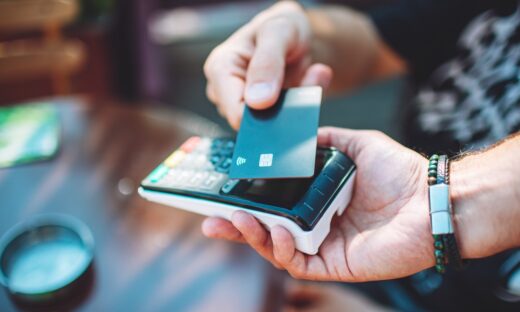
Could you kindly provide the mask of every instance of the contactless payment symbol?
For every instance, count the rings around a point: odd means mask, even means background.
[[[273,158],[273,154],[271,153],[269,154],[261,154],[260,156],[259,163],[259,167],[271,167],[272,165]]]
[[[246,158],[241,157],[237,157],[236,161],[236,165],[239,166],[240,166],[246,163]]]

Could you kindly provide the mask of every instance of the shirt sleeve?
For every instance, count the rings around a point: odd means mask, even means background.
[[[466,26],[475,16],[497,5],[489,0],[393,0],[386,4],[376,6],[368,10],[367,14],[371,18],[383,41],[387,44],[404,59],[406,60],[413,73],[420,78],[428,75],[437,67],[444,62],[455,56],[458,37]],[[505,0],[496,2],[511,2]]]

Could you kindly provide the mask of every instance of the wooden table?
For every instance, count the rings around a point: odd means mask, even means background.
[[[119,105],[109,102],[93,103],[81,98],[55,99],[61,112],[63,139],[60,153],[51,161],[0,170],[0,234],[4,233],[16,223],[34,215],[45,213],[63,213],[77,217],[89,226],[95,238],[94,278],[89,292],[76,305],[76,309],[87,311],[270,311],[277,304],[272,291],[277,288],[271,267],[246,246],[208,239],[200,233],[201,216],[144,201],[136,193],[138,182],[176,147],[192,134],[215,135],[221,130],[209,122],[189,113]],[[9,311],[17,309],[4,291],[0,291],[0,311]]]

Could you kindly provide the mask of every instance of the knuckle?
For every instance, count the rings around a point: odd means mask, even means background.
[[[380,130],[365,130],[365,134],[367,134],[367,135],[379,138],[384,138],[388,136]]]
[[[327,133],[329,132],[333,132],[338,130],[338,128],[331,126],[322,126],[324,127],[320,127],[320,131],[327,132]]]
[[[212,53],[211,53],[206,60],[203,66],[203,70],[204,74],[208,80],[210,77],[211,69],[213,62],[213,60]]]
[[[262,25],[262,29],[273,30],[278,32],[279,33],[284,33],[288,31],[293,31],[295,27],[294,28],[294,23],[285,15],[280,15],[278,16],[274,16],[266,20]]]
[[[304,10],[301,4],[295,1],[282,1],[277,4],[277,8],[278,6],[279,8],[291,11],[296,11],[304,13]]]
[[[218,102],[214,102],[215,105],[220,116],[225,118],[226,116],[225,111],[221,105],[220,106]]]
[[[220,46],[215,47],[208,56],[203,66],[203,71],[205,75],[208,79],[216,72],[216,67],[221,63],[220,58],[221,60],[221,55],[224,55],[221,53],[222,47],[222,45],[218,45]]]
[[[268,75],[272,76],[273,72],[277,72],[282,70],[284,66],[284,61],[279,58],[272,55],[272,52],[267,52],[258,55],[252,62],[250,71],[257,74],[262,73],[270,74]]]
[[[274,248],[274,250],[273,255],[276,261],[285,267],[286,266],[290,265],[290,261],[285,257],[285,258],[281,255],[279,250],[278,248]]]
[[[279,252],[277,252],[277,248],[275,247],[274,249],[273,256],[276,261],[281,264],[285,263],[284,262],[283,259],[280,258]]]
[[[274,35],[283,40],[289,41],[295,38],[298,34],[298,27],[294,21],[287,15],[277,15],[279,16],[274,16],[264,21],[261,25],[259,29],[259,34],[265,34]]]
[[[262,238],[258,237],[258,235],[250,235],[249,237],[249,241],[250,243],[255,249],[263,251],[263,246],[262,242],[263,242]]]
[[[291,277],[293,277],[295,279],[302,279],[303,275],[302,275],[301,271],[292,269],[291,270],[287,270]]]
[[[206,86],[206,95],[209,100],[214,103],[216,103],[216,98],[214,93],[212,89],[212,86],[208,83]]]

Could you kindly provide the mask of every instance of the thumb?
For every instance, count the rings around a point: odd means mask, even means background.
[[[258,109],[265,109],[273,105],[276,101],[278,97],[283,83],[287,56],[298,47],[298,33],[294,25],[288,23],[282,19],[267,20],[258,31],[255,38],[255,51],[249,63],[246,76],[246,88],[244,97],[246,102],[251,108]]]
[[[323,127],[318,129],[318,145],[327,146],[332,146],[337,148],[346,154],[355,161],[367,141],[363,139],[365,131],[348,129],[332,127]]]

